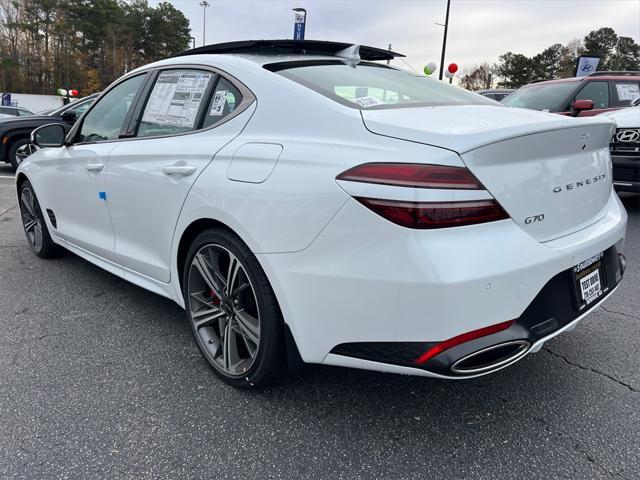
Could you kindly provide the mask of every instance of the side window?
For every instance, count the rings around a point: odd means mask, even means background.
[[[18,110],[19,116],[28,116],[32,115],[29,111],[23,110]]]
[[[203,128],[213,125],[221,120],[230,114],[239,106],[242,101],[242,96],[240,92],[234,85],[224,78],[220,77],[207,109],[203,124]]]
[[[76,118],[79,118],[89,107],[93,102],[91,99],[91,101],[87,101],[69,110],[72,111],[76,113]]]
[[[207,94],[216,77],[214,73],[195,70],[167,70],[159,74],[145,106],[137,133],[137,137],[143,137],[161,135],[168,135],[187,132],[198,128],[197,122]]]
[[[632,101],[640,96],[640,84],[635,82],[614,82],[617,99],[615,106],[630,106]]]
[[[592,100],[594,104],[595,109],[609,108],[609,91],[608,82],[604,81],[589,81],[576,96],[574,100]]]
[[[146,75],[142,74],[124,81],[105,94],[85,117],[82,124],[77,141],[80,142],[92,142],[117,139],[120,135],[123,124],[129,110],[132,106],[137,93],[144,81]]]

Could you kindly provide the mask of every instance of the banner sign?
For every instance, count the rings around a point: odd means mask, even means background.
[[[9,93],[3,93],[1,99],[1,105],[4,106],[10,106],[12,105],[11,98],[11,94]]]
[[[304,40],[305,33],[306,13],[295,12],[294,35],[294,40]]]
[[[583,56],[578,57],[577,61],[575,77],[583,77],[591,74],[596,72],[599,63],[600,57],[596,56]]]

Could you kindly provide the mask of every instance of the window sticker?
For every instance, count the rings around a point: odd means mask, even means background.
[[[194,128],[198,111],[208,84],[212,77],[211,73],[187,72],[174,72],[168,71],[160,74],[151,94],[141,122],[146,123],[187,128]]]
[[[383,103],[375,97],[371,96],[367,96],[363,97],[357,98],[353,101],[362,107],[369,107],[379,105]]]
[[[222,116],[223,114],[225,105],[227,101],[227,96],[228,90],[219,90],[215,92],[214,97],[212,101],[211,109],[209,115],[212,116]]]
[[[640,96],[640,88],[639,84],[635,83],[616,83],[616,87],[617,91],[618,99],[622,101],[631,101]]]

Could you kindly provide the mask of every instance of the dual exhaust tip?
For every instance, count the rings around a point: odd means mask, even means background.
[[[459,359],[452,364],[450,368],[452,372],[458,375],[474,375],[487,372],[498,369],[516,361],[523,356],[529,351],[531,344],[525,340],[515,340],[493,345],[474,352]]]

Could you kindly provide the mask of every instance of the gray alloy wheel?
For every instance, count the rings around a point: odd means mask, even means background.
[[[57,250],[55,245],[51,238],[37,198],[34,192],[33,187],[29,181],[25,180],[20,184],[19,191],[19,204],[24,230],[30,246],[36,255],[42,258],[50,258],[56,256]]]
[[[189,268],[187,286],[187,301],[192,327],[203,352],[215,369],[224,375],[236,378],[241,377],[253,366],[260,348],[261,325],[259,308],[254,288],[244,266],[236,256],[226,248],[217,244],[208,244],[201,247],[194,255]]]
[[[23,225],[28,240],[34,252],[38,253],[42,250],[44,242],[44,236],[43,227],[38,210],[38,205],[30,185],[24,185],[21,191],[20,198],[20,206]]]

